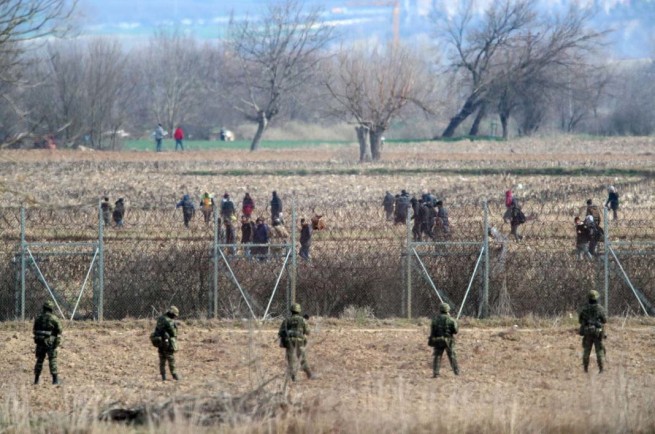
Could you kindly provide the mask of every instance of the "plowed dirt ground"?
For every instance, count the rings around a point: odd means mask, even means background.
[[[342,320],[311,318],[312,335],[308,350],[308,358],[317,378],[310,381],[303,376],[289,387],[290,401],[312,402],[323,414],[341,418],[351,413],[376,415],[379,422],[395,415],[443,411],[459,419],[487,417],[492,414],[510,423],[512,417],[551,414],[553,423],[588,414],[590,406],[609,415],[619,410],[623,418],[645,418],[639,425],[649,422],[654,427],[655,381],[655,328],[651,322],[614,318],[608,328],[606,372],[599,376],[595,368],[585,375],[581,366],[581,346],[573,319],[545,321],[529,326],[521,325],[514,330],[506,324],[463,321],[457,347],[462,374],[455,378],[445,358],[441,378],[431,379],[431,353],[426,344],[429,326],[429,320],[402,321],[392,320],[358,323]],[[154,321],[125,321],[121,322],[66,324],[63,344],[59,352],[60,386],[50,385],[46,364],[42,384],[33,387],[33,347],[30,323],[5,323],[0,325],[0,400],[5,408],[18,402],[35,416],[56,413],[93,412],[115,402],[126,406],[162,402],[175,396],[204,395],[225,392],[236,395],[255,388],[265,380],[279,375],[274,387],[282,387],[285,364],[283,350],[278,347],[275,325],[242,322],[182,321],[180,325],[180,351],[176,358],[182,380],[162,382],[159,377],[157,353],[147,340]]]

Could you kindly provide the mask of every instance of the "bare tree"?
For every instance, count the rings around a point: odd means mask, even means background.
[[[503,128],[503,136],[507,138],[507,125],[512,111],[519,106],[523,107],[524,133],[528,134],[538,128],[546,100],[551,97],[553,91],[567,87],[568,83],[561,81],[562,75],[589,66],[584,62],[601,44],[605,32],[589,30],[587,26],[592,16],[589,10],[572,7],[563,16],[542,17],[537,14],[534,0],[504,0],[501,4],[490,6],[478,25],[472,18],[471,3],[454,24],[447,27],[446,39],[451,46],[452,66],[468,75],[468,92],[464,104],[443,132],[443,136],[450,137],[464,120],[477,111],[477,115],[470,132],[471,136],[477,134],[479,123],[490,103],[497,105]]]
[[[497,55],[513,36],[535,20],[534,4],[536,0],[503,0],[498,3],[493,3],[485,12],[481,21],[476,18],[473,0],[468,0],[463,3],[459,14],[452,20],[445,18],[436,22],[443,30],[441,37],[450,49],[447,53],[449,57],[452,68],[465,74],[467,91],[464,102],[456,115],[452,118],[441,136],[452,137],[460,124],[479,109],[486,101],[487,95],[496,77],[498,59]]]
[[[360,161],[365,161],[370,158],[375,161],[381,159],[382,145],[381,138],[394,119],[400,116],[404,108],[409,104],[416,104],[428,111],[430,106],[427,102],[433,88],[425,63],[420,58],[405,47],[401,46],[397,48],[391,47],[381,52],[377,50],[357,49],[350,47],[341,50],[334,60],[326,86],[333,98],[334,114],[358,124],[356,128],[360,149]],[[370,138],[370,154],[367,146]]]
[[[257,123],[257,130],[251,142],[251,151],[257,150],[261,139],[269,123],[298,92],[316,70],[320,62],[325,56],[324,49],[331,40],[333,33],[332,28],[322,24],[320,9],[306,10],[302,2],[294,0],[285,0],[281,2],[270,2],[267,13],[258,21],[247,19],[240,21],[232,18],[230,22],[228,49],[235,63],[230,85],[236,89],[239,96],[233,101],[236,109],[243,113],[248,120]]]
[[[148,99],[151,111],[158,122],[162,123],[165,129],[172,133],[176,124],[183,122],[193,115],[197,95],[200,90],[199,77],[200,66],[198,43],[192,36],[183,35],[180,31],[176,30],[171,32],[158,31],[151,40],[144,57],[144,77],[147,83]]]

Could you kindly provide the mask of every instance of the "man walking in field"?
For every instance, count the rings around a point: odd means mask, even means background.
[[[182,207],[184,225],[188,228],[190,220],[194,217],[195,213],[195,207],[189,195],[185,194],[181,200],[176,205],[176,209]]]
[[[163,138],[166,134],[160,122],[158,124],[153,134],[156,144],[156,152],[161,152],[162,148],[162,142]]]
[[[175,353],[178,349],[177,338],[177,325],[174,320],[179,316],[179,309],[175,306],[171,306],[166,313],[158,318],[155,330],[151,336],[151,341],[158,349],[160,374],[161,374],[162,381],[166,381],[166,363],[168,362],[170,372],[173,379],[179,380],[179,376],[176,372],[175,357]]]
[[[176,152],[178,148],[178,146],[182,152],[184,150],[183,141],[184,137],[184,133],[183,129],[179,126],[174,130],[175,148]]]
[[[443,352],[445,351],[449,359],[452,368],[455,375],[459,375],[459,371],[455,347],[454,335],[458,333],[458,328],[456,320],[450,316],[450,306],[446,303],[440,304],[440,313],[437,317],[433,319],[431,326],[431,332],[428,345],[434,348],[433,369],[433,378],[440,376],[440,368]]]
[[[603,344],[603,340],[605,336],[604,326],[607,321],[605,310],[598,302],[599,294],[596,290],[591,290],[588,294],[588,303],[579,311],[580,335],[582,336],[583,356],[583,367],[585,372],[588,372],[588,368],[590,360],[590,354],[593,346],[595,349],[599,373],[602,373],[604,368],[605,348]]]
[[[102,216],[105,228],[106,226],[107,228],[110,224],[112,213],[112,207],[109,201],[109,197],[104,197],[104,198],[101,204],[101,208]]]
[[[279,330],[280,345],[286,349],[286,355],[288,366],[288,371],[292,381],[296,381],[297,363],[300,360],[300,366],[305,373],[308,379],[312,379],[312,373],[307,362],[306,357],[305,347],[307,343],[307,337],[310,332],[304,317],[300,315],[301,311],[301,306],[297,303],[293,303],[290,308],[291,316],[283,321]]]
[[[300,243],[300,257],[307,261],[311,260],[310,259],[310,251],[312,234],[312,230],[311,225],[307,222],[305,218],[301,218]]]
[[[34,370],[35,376],[34,384],[38,384],[43,367],[43,363],[47,355],[49,362],[49,367],[53,384],[59,384],[57,364],[57,349],[60,344],[63,328],[59,319],[53,314],[54,306],[53,302],[48,300],[43,305],[42,312],[35,320],[33,328],[34,341],[36,345],[35,356],[36,354],[36,362]]]
[[[394,196],[388,191],[386,191],[382,204],[386,215],[386,220],[388,221],[392,221],[393,219],[395,200]]]

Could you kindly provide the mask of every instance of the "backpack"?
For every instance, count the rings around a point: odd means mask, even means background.
[[[202,202],[204,208],[212,208],[212,199],[209,197],[204,197]]]
[[[156,332],[152,332],[150,336],[150,340],[153,346],[157,348],[160,348],[162,344],[162,340],[161,336],[157,335]]]

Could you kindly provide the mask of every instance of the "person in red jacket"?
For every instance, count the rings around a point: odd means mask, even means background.
[[[184,149],[183,144],[184,134],[183,130],[179,125],[174,132],[175,146],[175,150],[177,150],[179,145],[181,151],[185,150]]]

